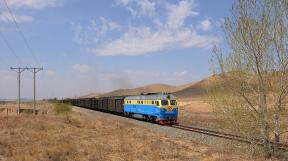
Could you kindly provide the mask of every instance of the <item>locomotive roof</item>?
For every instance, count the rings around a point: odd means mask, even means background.
[[[167,100],[168,98],[174,100],[172,99],[176,99],[176,97],[174,95],[170,94],[157,94],[153,95],[142,95],[132,96],[128,96],[124,99],[129,100]]]

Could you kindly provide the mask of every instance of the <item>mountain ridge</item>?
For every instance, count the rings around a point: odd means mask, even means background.
[[[199,81],[176,86],[172,85],[159,83],[151,84],[146,85],[134,88],[126,89],[118,89],[105,93],[102,94],[98,93],[94,93],[90,94],[80,97],[81,98],[85,98],[104,97],[121,96],[134,95],[138,95],[148,93],[169,93],[173,94],[179,99],[185,100],[197,97],[201,97],[205,92],[204,88],[203,88],[205,84],[213,82],[215,76],[211,76]]]

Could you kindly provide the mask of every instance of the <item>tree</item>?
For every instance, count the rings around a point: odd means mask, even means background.
[[[218,45],[213,48],[214,57],[213,62],[217,65],[214,70],[217,75],[217,83],[213,88],[209,87],[210,99],[213,104],[218,115],[230,122],[229,126],[231,130],[237,130],[248,137],[261,139],[264,145],[263,150],[267,156],[277,155],[279,151],[278,146],[285,133],[287,132],[287,121],[288,69],[288,0],[239,0],[233,4],[231,16],[226,18],[223,25],[223,29],[228,46],[225,55]]]

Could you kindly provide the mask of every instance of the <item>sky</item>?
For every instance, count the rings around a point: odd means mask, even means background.
[[[0,98],[13,99],[17,97],[17,74],[9,69],[12,67],[41,67],[45,69],[37,74],[37,98],[64,98],[84,95],[93,92],[105,92],[121,88],[132,88],[154,83],[163,83],[173,85],[178,85],[198,81],[211,75],[209,61],[211,57],[211,47],[215,44],[222,44],[225,38],[220,27],[225,17],[229,16],[233,1],[227,0],[103,0],[6,0],[18,25],[13,22],[13,18],[5,5],[5,0],[0,0]],[[23,98],[33,98],[33,76],[31,71],[26,71],[21,74],[21,94]]]

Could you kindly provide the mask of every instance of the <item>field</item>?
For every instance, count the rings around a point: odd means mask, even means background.
[[[181,99],[178,101],[180,105],[179,116],[179,123],[209,128],[216,129],[219,127],[219,122],[213,113],[213,107],[205,101],[205,98],[202,94],[201,96],[197,96],[187,99]]]
[[[25,160],[23,161],[44,160],[58,161],[67,160],[113,160],[117,161],[122,160],[182,160],[192,161],[205,160],[209,161],[212,160],[218,161],[227,160],[250,160],[236,154],[232,154],[218,150],[214,147],[210,147],[200,143],[182,138],[177,138],[161,133],[156,132],[127,120],[116,117],[105,117],[100,115],[89,117],[86,114],[74,111],[70,112],[56,113],[54,105],[50,103],[43,102],[39,104],[39,113],[36,117],[28,113],[24,113],[19,116],[15,116],[15,110],[9,110],[7,121],[7,110],[3,110],[0,115],[0,123],[1,128],[0,135],[0,160]],[[7,107],[14,109],[18,106],[14,104],[0,105],[0,108]],[[27,108],[31,107],[31,104],[22,105]]]

